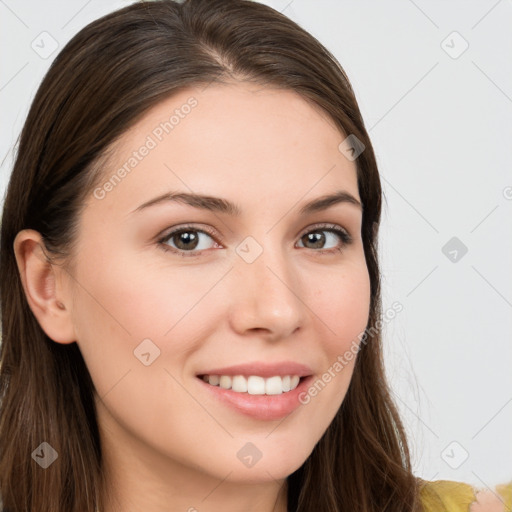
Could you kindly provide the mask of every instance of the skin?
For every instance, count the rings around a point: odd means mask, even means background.
[[[157,105],[118,141],[114,160],[104,172],[106,182],[162,121],[194,95],[198,103],[127,176],[101,199],[90,195],[80,220],[76,262],[71,271],[44,261],[39,233],[27,229],[18,234],[14,247],[29,304],[47,335],[57,343],[78,343],[97,391],[98,420],[108,474],[110,502],[104,512],[124,511],[279,512],[286,511],[286,478],[303,464],[335,416],[344,398],[353,372],[355,357],[315,397],[282,420],[263,420],[247,417],[207,395],[196,375],[202,370],[252,361],[272,362],[290,360],[309,365],[318,378],[352,345],[368,324],[370,285],[361,236],[362,210],[355,205],[342,202],[326,210],[302,217],[298,213],[303,203],[342,188],[359,200],[356,166],[337,149],[344,137],[327,115],[294,92],[254,86],[244,82],[187,89]],[[224,213],[203,211],[182,203],[170,202],[132,213],[139,205],[168,191],[194,192],[229,199],[243,210],[239,218]],[[217,236],[192,232],[201,236],[195,257],[184,257],[165,250],[156,237],[190,222],[196,230],[209,226]],[[147,337],[160,349],[160,355],[147,367],[133,353]],[[263,251],[251,264],[238,255],[235,248],[250,235]],[[263,457],[250,468],[241,463],[236,453],[249,441],[261,451]],[[350,244],[316,224],[326,222],[345,228],[353,239]],[[319,246],[302,235],[313,232],[327,236]],[[178,251],[179,236],[166,242]],[[320,253],[341,246],[341,252]]]
[[[469,507],[469,512],[505,512],[505,508],[503,500],[494,492],[490,490],[485,489],[480,491],[476,493],[475,500]]]

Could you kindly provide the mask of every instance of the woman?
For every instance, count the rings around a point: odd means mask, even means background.
[[[381,309],[377,241],[382,193],[374,153],[348,79],[334,57],[312,36],[272,8],[246,1],[189,0],[181,4],[165,0],[128,6],[81,29],[56,58],[36,95],[24,127],[4,207],[1,238],[2,326],[1,366],[0,487],[5,511],[276,511],[419,511],[501,506],[505,494],[488,506],[467,483],[423,481],[412,474],[406,435],[384,377],[380,331]]]

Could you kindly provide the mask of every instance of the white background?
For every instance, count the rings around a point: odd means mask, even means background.
[[[398,300],[405,309],[386,325],[384,336],[387,373],[410,436],[415,473],[423,478],[465,481],[482,488],[512,479],[512,31],[512,0],[461,1],[389,0],[385,2],[347,1],[265,0],[312,33],[336,56],[350,78],[376,151],[385,197],[380,243],[384,311]],[[2,163],[0,181],[3,196],[12,165],[12,150],[40,81],[55,55],[76,32],[93,20],[132,1],[80,0],[64,1],[0,0],[0,107],[1,117],[0,158]],[[58,42],[58,50],[44,60],[31,47],[45,30]],[[445,255],[441,249],[454,236],[467,247],[468,252]]]

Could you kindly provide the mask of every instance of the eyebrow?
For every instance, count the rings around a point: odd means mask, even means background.
[[[152,206],[171,201],[186,204],[199,209],[227,214],[233,216],[240,216],[242,212],[241,208],[234,203],[222,198],[199,194],[178,192],[168,192],[152,199],[144,203],[131,212],[132,213],[140,211]],[[337,204],[344,203],[350,204],[355,206],[362,210],[364,205],[350,193],[343,190],[339,190],[334,193],[322,196],[311,201],[302,206],[299,213],[302,216],[325,210]]]

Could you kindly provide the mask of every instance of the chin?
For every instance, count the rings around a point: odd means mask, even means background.
[[[276,457],[274,453],[271,457],[267,457],[263,454],[261,458],[251,467],[246,466],[242,463],[237,464],[234,468],[230,465],[225,474],[232,471],[229,477],[230,482],[234,482],[252,484],[267,482],[278,480],[284,480],[302,466],[310,452],[292,458],[289,456],[284,459]]]

